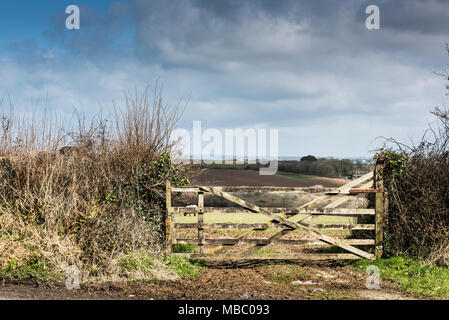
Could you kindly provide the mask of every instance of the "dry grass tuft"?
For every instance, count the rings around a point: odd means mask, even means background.
[[[68,265],[76,265],[85,279],[144,276],[148,276],[155,264],[149,264],[149,256],[157,256],[160,251],[163,232],[164,196],[163,190],[166,178],[178,185],[188,183],[183,166],[172,164],[170,156],[173,146],[169,139],[172,131],[181,114],[179,106],[172,108],[164,107],[160,92],[156,88],[152,101],[148,87],[141,96],[126,94],[126,106],[123,110],[116,107],[110,117],[96,116],[89,120],[78,114],[70,121],[61,121],[47,112],[39,114],[35,111],[31,117],[18,118],[11,112],[1,115],[0,123],[0,276],[12,279],[22,279],[27,278],[61,280]],[[125,257],[134,257],[130,268],[126,269]]]

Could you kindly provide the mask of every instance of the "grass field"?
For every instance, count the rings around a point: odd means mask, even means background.
[[[237,212],[233,213],[204,213],[204,223],[253,223],[266,223],[270,222],[270,219],[262,214],[245,212],[242,213]],[[354,218],[349,217],[319,216],[313,220],[313,224],[341,224],[345,225],[354,224]],[[228,229],[224,230],[220,229],[216,229],[209,232],[216,234],[220,233],[228,235],[246,233],[252,231],[249,229]],[[182,214],[175,214],[175,222],[180,223],[197,223],[197,217],[192,215],[185,216]],[[346,230],[333,230],[321,229],[320,232],[334,236],[346,237],[350,235],[352,231]],[[259,234],[267,234],[279,232],[279,229],[272,228],[262,231],[255,231]],[[307,215],[301,214],[289,219],[296,222],[306,217]],[[291,234],[302,234],[307,232],[301,229],[293,230]]]

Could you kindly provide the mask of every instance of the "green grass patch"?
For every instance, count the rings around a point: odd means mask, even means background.
[[[178,276],[183,277],[195,277],[199,276],[199,271],[203,268],[202,261],[198,261],[194,262],[184,257],[172,256],[174,257],[168,257],[164,259],[164,263],[170,267]]]
[[[32,280],[38,282],[55,282],[63,280],[63,276],[50,267],[42,260],[38,257],[32,257],[23,263],[19,264],[12,258],[7,266],[0,269],[0,279],[6,279],[11,281],[15,281]]]
[[[285,176],[294,178],[299,179],[303,179],[316,178],[319,176],[310,175],[295,173],[285,172],[280,171],[276,172],[276,175]]]
[[[172,244],[172,252],[175,253],[195,253],[196,251],[196,247],[198,247],[194,244]]]
[[[432,297],[449,297],[449,268],[432,265],[416,259],[400,257],[392,257],[394,258],[382,259],[374,261],[366,260],[359,260],[353,263],[356,269],[364,272],[369,265],[376,265],[379,269],[381,278],[397,282],[406,291]]]
[[[143,252],[139,254],[129,254],[120,259],[119,262],[120,272],[129,272],[139,270],[145,273],[151,273],[153,266],[153,259],[147,253]]]

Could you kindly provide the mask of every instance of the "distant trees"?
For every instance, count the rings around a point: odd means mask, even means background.
[[[363,163],[359,161],[355,162],[348,159],[340,159],[318,158],[312,155],[302,157],[300,160],[282,160],[278,161],[278,171],[308,175],[312,175],[325,177],[340,178],[354,174],[367,172],[373,169],[373,165],[369,163]],[[203,163],[201,166],[205,168],[218,169],[230,169],[253,170],[259,170],[259,168],[264,166],[259,163],[255,164],[226,164],[222,163],[208,164]]]
[[[372,169],[369,164],[355,163],[348,159],[334,159],[322,158],[316,159],[315,157],[311,158],[302,157],[300,161],[279,161],[278,166],[278,171],[287,172],[310,175],[314,175],[326,177],[341,177],[348,176],[359,171],[362,172],[368,171]],[[311,160],[302,160],[305,158]],[[315,160],[311,159],[315,158]]]
[[[299,160],[302,161],[316,161],[318,160],[315,156],[311,155],[306,155],[308,156],[304,156]]]

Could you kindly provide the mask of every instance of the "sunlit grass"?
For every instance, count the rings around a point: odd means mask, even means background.
[[[445,298],[449,297],[449,268],[429,264],[415,259],[399,257],[392,257],[394,258],[382,259],[374,261],[368,260],[361,260],[354,262],[355,268],[364,272],[369,265],[374,265],[378,267],[381,279],[386,279],[396,281],[405,290],[412,293],[416,293],[432,297],[436,297]]]

